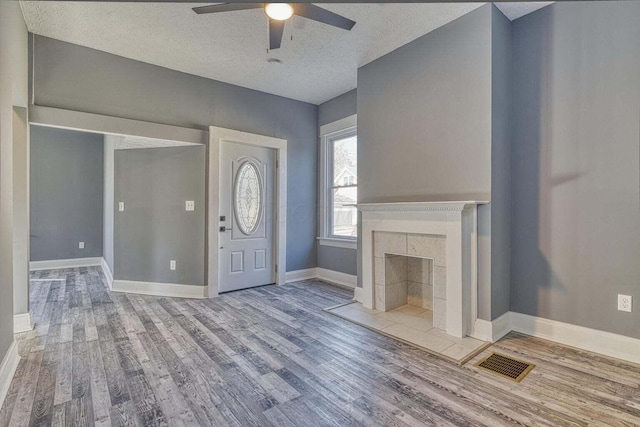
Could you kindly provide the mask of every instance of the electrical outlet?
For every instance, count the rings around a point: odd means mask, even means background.
[[[79,249],[84,249],[85,247],[85,242],[79,242]]]
[[[185,210],[188,211],[194,211],[195,209],[195,202],[193,201],[185,201]]]
[[[618,309],[619,311],[630,312],[632,311],[632,296],[618,294]]]
[[[125,209],[125,203],[123,202],[119,202],[119,203],[118,207],[119,211],[124,211]]]
[[[170,260],[170,270],[176,270],[176,261],[174,260]]]

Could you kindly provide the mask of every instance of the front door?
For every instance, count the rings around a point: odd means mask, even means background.
[[[222,142],[221,153],[220,235],[219,268],[220,273],[219,292],[225,292],[275,283],[274,231],[275,217],[274,204],[275,162],[275,150],[266,148],[231,142]]]

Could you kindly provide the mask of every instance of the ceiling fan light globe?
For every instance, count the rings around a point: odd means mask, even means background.
[[[287,3],[268,3],[265,7],[265,12],[269,18],[274,20],[283,21],[289,19],[293,14],[293,8],[291,4]]]

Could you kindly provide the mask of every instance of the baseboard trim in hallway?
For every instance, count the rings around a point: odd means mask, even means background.
[[[20,358],[18,354],[18,347],[15,339],[11,344],[5,356],[0,365],[0,407],[2,407],[19,362]]]
[[[66,259],[54,260],[32,261],[28,264],[31,271],[72,268],[94,266],[100,266],[102,261],[102,257],[90,257],[86,258]]]
[[[186,298],[208,298],[208,287],[204,286],[180,284],[126,280],[115,280],[110,267],[103,257],[97,257],[95,258],[86,258],[59,260],[40,261],[30,262],[30,271],[65,269],[81,267],[100,267],[105,277],[108,289],[116,292],[120,292],[159,296]],[[19,319],[20,331],[15,325],[14,327],[14,333],[27,331],[32,329],[24,329],[27,319]],[[41,279],[48,282],[49,279]],[[14,319],[14,325],[18,323]],[[60,279],[50,279],[52,280],[62,280]]]

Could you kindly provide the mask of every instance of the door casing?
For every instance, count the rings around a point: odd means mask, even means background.
[[[276,155],[275,211],[274,235],[275,239],[276,284],[284,284],[286,280],[286,221],[287,199],[287,140],[212,126],[209,129],[208,160],[207,176],[208,184],[207,241],[207,270],[206,274],[208,291],[207,296],[212,297],[218,296],[220,279],[219,272],[219,232],[220,200],[221,192],[220,183],[221,157],[220,153],[222,142],[232,142],[275,149]]]

